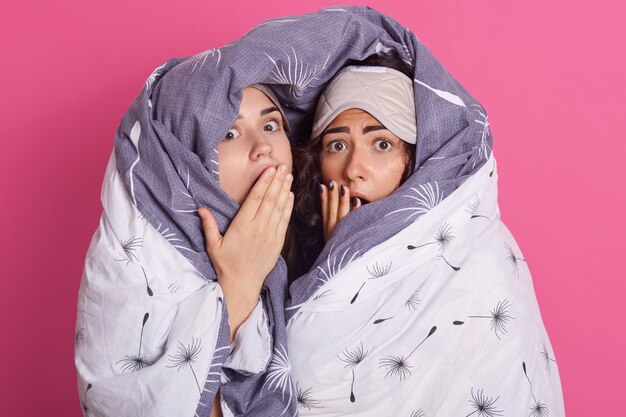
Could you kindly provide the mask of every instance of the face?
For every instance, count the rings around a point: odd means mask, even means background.
[[[322,179],[326,185],[331,179],[338,186],[343,185],[349,188],[351,197],[359,197],[363,203],[372,202],[389,195],[400,185],[403,173],[408,161],[405,149],[402,140],[389,131],[376,119],[364,110],[358,109],[349,109],[339,114],[327,128],[322,138],[321,163]]]
[[[252,87],[243,89],[243,95],[238,116],[235,123],[218,146],[218,150],[220,186],[228,195],[241,205],[258,178],[266,168],[286,164],[290,173],[292,168],[292,160],[290,144],[283,127],[282,115],[278,109],[264,93]]]

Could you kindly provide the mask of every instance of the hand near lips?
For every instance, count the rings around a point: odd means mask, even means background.
[[[327,242],[331,237],[337,225],[351,210],[361,207],[362,203],[360,198],[356,197],[350,197],[350,191],[347,186],[335,184],[331,179],[328,185],[320,184],[321,199],[322,215],[324,231],[324,240]]]
[[[207,252],[215,269],[219,283],[225,296],[231,330],[231,342],[240,324],[244,322],[255,307],[265,278],[273,270],[282,249],[293,206],[293,194],[290,189],[293,178],[284,164],[277,168],[273,167],[267,168],[254,185],[224,235],[220,234],[216,220],[207,208],[199,208],[198,212],[202,220]]]

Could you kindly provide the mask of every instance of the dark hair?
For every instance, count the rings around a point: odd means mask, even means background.
[[[291,220],[287,233],[282,253],[288,268],[289,283],[308,272],[323,249],[325,245],[321,212],[320,190],[321,176],[321,161],[320,157],[323,134],[315,138],[296,145],[293,149],[293,170],[294,180],[292,189],[294,193],[294,206]],[[393,50],[383,55],[374,55],[362,61],[349,60],[346,65],[383,66],[395,69],[412,78],[411,68],[403,61],[397,51]],[[406,159],[406,165],[400,183],[404,182],[412,173],[414,169],[415,153],[415,145],[400,140]]]

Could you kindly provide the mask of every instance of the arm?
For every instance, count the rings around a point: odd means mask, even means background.
[[[202,219],[206,243],[206,249],[213,264],[226,301],[230,327],[230,339],[232,343],[238,329],[256,307],[264,280],[276,264],[282,248],[293,205],[293,195],[290,191],[292,176],[284,170],[271,168],[265,170],[250,192],[224,236],[220,234],[216,220],[209,210],[202,208],[198,210]]]

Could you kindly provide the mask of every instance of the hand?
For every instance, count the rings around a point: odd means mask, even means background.
[[[215,269],[219,283],[225,296],[231,327],[231,341],[239,327],[247,318],[256,305],[264,280],[274,267],[282,249],[293,206],[293,195],[290,191],[293,176],[287,173],[286,165],[281,165],[278,170],[274,166],[266,169],[252,188],[223,237],[220,233],[216,220],[208,209],[200,208],[198,212],[202,220],[207,252]]]
[[[355,197],[351,201],[349,188],[343,185],[337,185],[330,179],[328,186],[320,184],[321,197],[322,215],[324,230],[324,238],[326,242],[330,239],[338,223],[352,210],[361,207],[361,200]]]

